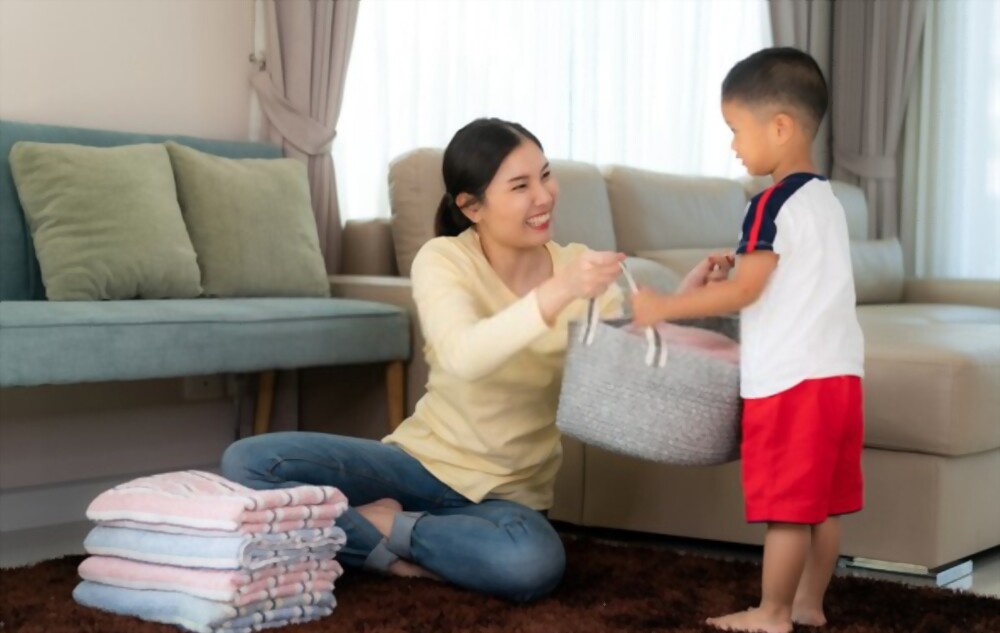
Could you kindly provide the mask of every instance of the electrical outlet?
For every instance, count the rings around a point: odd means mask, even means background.
[[[223,377],[219,375],[204,375],[198,376],[185,377],[183,380],[183,397],[187,400],[206,400],[219,399],[223,397],[225,393],[225,381]]]

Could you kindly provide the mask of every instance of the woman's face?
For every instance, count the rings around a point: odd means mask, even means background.
[[[524,141],[506,157],[486,190],[482,200],[468,207],[466,212],[476,224],[480,237],[511,248],[527,248],[543,245],[552,239],[551,223],[553,210],[559,191],[558,183],[552,174],[548,161],[540,148],[530,141]]]

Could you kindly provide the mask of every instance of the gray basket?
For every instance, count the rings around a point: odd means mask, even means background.
[[[622,329],[629,321],[600,321],[595,303],[591,302],[586,321],[572,323],[556,423],[564,434],[605,449],[647,460],[680,465],[709,465],[725,463],[739,458],[741,401],[739,393],[739,370],[736,365],[687,346],[677,345],[666,348],[654,328],[646,328],[646,340]],[[736,339],[739,326],[735,318],[712,318],[678,323],[714,330]],[[631,286],[635,285],[625,270]]]

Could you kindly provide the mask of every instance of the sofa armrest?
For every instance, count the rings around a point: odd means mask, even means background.
[[[345,223],[342,239],[341,270],[343,275],[360,275],[397,276],[398,272],[390,223],[388,219],[374,219],[364,221],[352,220]]]
[[[406,386],[407,416],[412,413],[417,402],[426,390],[428,368],[423,352],[425,344],[415,303],[413,299],[411,281],[407,278],[387,276],[349,275],[335,275],[329,277],[331,293],[332,297],[354,299],[378,302],[394,305],[404,309],[409,316],[412,346],[410,360],[407,367]]]
[[[904,283],[903,303],[953,304],[987,307],[1000,309],[1000,280],[988,279],[928,279],[908,278]]]

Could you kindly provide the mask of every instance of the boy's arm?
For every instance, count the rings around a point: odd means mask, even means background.
[[[662,320],[680,320],[728,314],[740,310],[756,301],[762,293],[778,262],[778,255],[770,251],[759,250],[741,256],[732,279],[711,284],[681,295],[661,295],[644,288],[632,296],[634,320],[637,325],[648,326]]]

